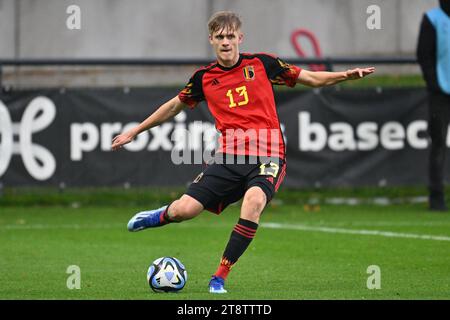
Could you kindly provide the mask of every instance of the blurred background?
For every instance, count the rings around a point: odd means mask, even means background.
[[[427,117],[425,85],[416,60],[416,49],[420,23],[424,12],[438,5],[435,0],[379,0],[375,1],[245,0],[222,1],[218,0],[167,1],[121,0],[76,1],[54,0],[0,0],[0,74],[3,117],[0,145],[0,182],[3,187],[131,187],[187,186],[202,168],[199,164],[174,164],[172,158],[173,145],[170,140],[177,128],[193,129],[197,120],[203,123],[199,140],[215,133],[214,122],[205,104],[192,112],[183,112],[165,126],[145,133],[122,152],[110,153],[110,142],[113,136],[143,120],[162,103],[179,92],[196,69],[215,60],[207,38],[207,21],[215,11],[232,10],[240,14],[243,22],[244,41],[241,52],[265,52],[277,55],[287,61],[311,70],[342,70],[357,66],[376,66],[376,74],[359,81],[345,82],[333,87],[314,90],[300,86],[291,90],[275,87],[281,123],[287,143],[291,169],[284,186],[291,188],[413,187],[420,189],[416,193],[423,195],[427,183],[426,170],[429,141],[426,133]],[[201,152],[205,144],[200,147],[189,152]]]
[[[438,0],[343,0],[283,0],[279,1],[261,0],[194,0],[184,1],[176,0],[158,1],[132,0],[128,1],[112,0],[85,1],[47,0],[0,0],[0,59],[27,59],[31,58],[52,59],[102,58],[125,59],[214,59],[207,38],[207,22],[212,13],[221,10],[234,10],[242,16],[245,40],[241,48],[243,52],[264,52],[273,53],[285,58],[299,58],[298,46],[310,58],[317,56],[310,38],[302,34],[291,40],[298,30],[311,32],[321,56],[353,58],[388,57],[414,57],[420,22],[424,12],[437,4]],[[137,85],[180,84],[192,73],[192,68],[172,68],[157,66],[150,68],[130,68],[126,65],[119,68],[79,68],[68,73],[66,68],[3,68],[3,84],[21,87],[66,85],[71,86]],[[418,73],[419,69],[414,65],[396,65],[387,67],[380,64],[378,74]],[[65,24],[70,15],[66,11],[71,4],[80,7],[80,29],[68,29]],[[373,24],[378,16],[380,29],[369,29],[367,23]],[[374,5],[379,8],[379,12],[368,7]]]

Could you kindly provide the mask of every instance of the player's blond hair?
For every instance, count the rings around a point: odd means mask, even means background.
[[[242,24],[239,16],[233,12],[229,11],[219,11],[212,15],[208,22],[208,28],[210,36],[215,32],[225,30],[229,30],[233,31],[240,30]]]

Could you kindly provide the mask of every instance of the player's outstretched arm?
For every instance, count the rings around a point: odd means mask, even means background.
[[[121,148],[124,145],[130,142],[140,133],[153,127],[157,126],[178,114],[182,110],[187,106],[179,100],[178,96],[177,96],[162,105],[153,113],[146,119],[138,125],[131,129],[114,137],[112,141],[112,150],[116,150]]]
[[[303,69],[298,77],[297,82],[311,87],[319,87],[331,85],[347,80],[351,80],[360,79],[368,75],[373,73],[376,69],[373,67],[369,67],[365,68],[360,68],[350,69],[346,71],[338,72],[314,71],[310,71]]]

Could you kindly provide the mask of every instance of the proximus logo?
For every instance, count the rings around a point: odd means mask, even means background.
[[[56,167],[56,162],[54,157],[48,150],[41,146],[33,143],[32,138],[33,133],[39,132],[49,126],[55,118],[56,110],[54,103],[46,97],[36,97],[30,103],[25,110],[20,123],[13,123],[7,108],[0,100],[0,177],[5,173],[8,168],[12,155],[16,154],[21,155],[25,168],[32,177],[37,180],[46,180],[52,176]],[[14,135],[18,136],[18,142],[14,142]]]

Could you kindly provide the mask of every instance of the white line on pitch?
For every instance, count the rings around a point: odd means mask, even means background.
[[[419,234],[401,233],[385,231],[373,230],[368,230],[346,229],[342,228],[320,227],[310,226],[304,225],[300,225],[273,223],[262,223],[261,226],[266,228],[279,229],[301,230],[304,231],[313,231],[331,233],[353,234],[366,235],[370,235],[388,237],[409,238],[429,240],[444,241],[450,241],[450,237],[446,236],[423,235]]]
[[[284,229],[321,232],[332,233],[351,234],[368,235],[403,238],[410,238],[441,241],[450,241],[450,237],[446,236],[439,236],[392,232],[388,231],[370,230],[349,229],[341,228],[325,227],[297,224],[266,223],[262,223],[261,226],[266,228],[279,229]],[[89,225],[69,224],[57,225],[35,224],[23,225],[0,225],[0,230],[28,230],[51,229],[101,229],[124,228],[124,225],[120,224],[93,224]],[[184,225],[184,227],[191,227],[191,225]]]
[[[349,225],[354,226],[360,226],[395,227],[403,227],[401,226],[410,227],[445,227],[450,226],[450,221],[415,221],[417,222],[411,221],[354,221],[349,222],[334,222],[332,223],[334,227],[349,226]]]

